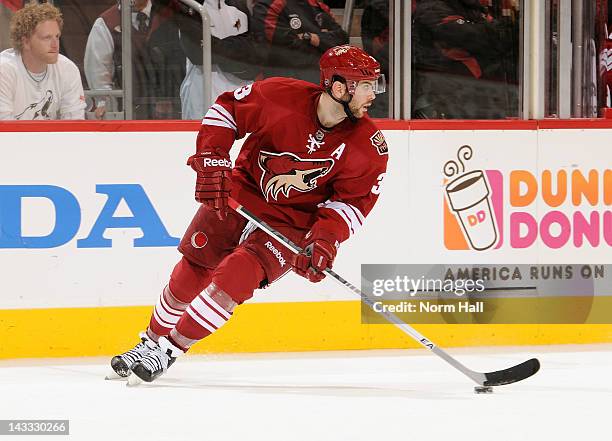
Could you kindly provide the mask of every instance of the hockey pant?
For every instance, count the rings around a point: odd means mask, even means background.
[[[291,268],[291,252],[277,241],[261,230],[251,228],[243,217],[231,210],[224,221],[219,220],[215,212],[201,205],[181,241],[179,249],[183,256],[172,272],[169,283],[164,289],[155,307],[148,330],[149,335],[155,339],[162,335],[169,335],[182,349],[187,349],[195,342],[214,332],[229,320],[235,305],[240,304],[252,297],[255,289],[264,287],[286,274]],[[302,239],[304,232],[287,227],[275,226],[281,233],[297,243]]]

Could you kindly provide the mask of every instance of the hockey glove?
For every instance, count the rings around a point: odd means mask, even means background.
[[[303,251],[294,256],[292,264],[294,272],[314,283],[319,282],[325,278],[325,274],[322,271],[326,269],[331,269],[337,252],[337,247],[335,246],[336,240],[334,236],[328,232],[313,228],[306,236],[301,245]]]
[[[225,219],[228,205],[228,200],[231,190],[231,175],[232,165],[228,153],[219,148],[212,148],[200,152],[192,156],[188,159],[187,163],[197,174],[195,190],[195,200],[215,210],[220,220]]]

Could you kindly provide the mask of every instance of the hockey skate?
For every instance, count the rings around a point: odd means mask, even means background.
[[[161,375],[175,362],[177,357],[183,354],[182,350],[174,345],[165,337],[160,337],[158,344],[147,352],[142,358],[131,365],[130,369],[132,373],[128,379],[128,385],[134,385],[138,383],[138,379],[147,382],[151,382]]]
[[[157,346],[155,342],[149,338],[145,331],[144,331],[139,334],[141,341],[133,348],[119,355],[113,357],[111,361],[111,366],[116,376],[108,375],[106,379],[116,379],[127,378],[130,373],[130,366],[137,361],[138,361],[153,348]]]

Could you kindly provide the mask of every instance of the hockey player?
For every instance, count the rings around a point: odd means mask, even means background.
[[[183,257],[175,267],[154,309],[147,331],[140,334],[142,342],[132,349],[112,359],[111,365],[120,376],[127,376],[131,371],[145,382],[154,380],[195,343],[223,326],[231,317],[235,307],[251,298],[255,289],[267,286],[291,270],[313,282],[324,279],[322,271],[332,266],[339,244],[347,239],[359,228],[377,200],[386,168],[388,152],[384,137],[366,114],[377,93],[384,91],[384,80],[377,61],[358,48],[345,45],[329,49],[320,60],[321,86],[290,78],[270,78],[221,95],[205,115],[197,139],[197,153],[189,158],[188,163],[197,173],[195,197],[201,205],[179,245]],[[262,231],[254,228],[227,205],[230,195],[305,250],[296,257],[280,243]],[[228,153],[234,141],[247,133],[251,133],[244,144],[233,168]]]

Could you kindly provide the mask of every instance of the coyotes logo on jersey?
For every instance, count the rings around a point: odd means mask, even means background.
[[[317,187],[317,179],[326,175],[332,169],[334,162],[332,158],[324,159],[302,159],[294,154],[288,152],[284,153],[275,153],[260,151],[258,163],[263,172],[260,182],[261,190],[268,202],[270,196],[277,201],[278,194],[282,193],[285,197],[289,197],[290,190],[294,189],[301,192],[307,192]]]
[[[384,155],[388,154],[388,147],[386,143],[386,141],[382,133],[378,130],[373,134],[370,138],[372,145],[376,148],[379,155]]]

